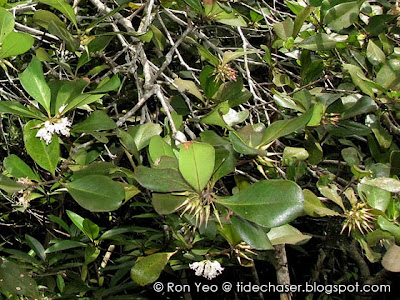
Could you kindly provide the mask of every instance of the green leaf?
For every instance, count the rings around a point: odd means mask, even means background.
[[[149,152],[151,160],[154,162],[159,158],[162,156],[167,156],[175,158],[172,148],[169,144],[167,144],[163,138],[158,135],[154,135],[150,140],[149,145]]]
[[[174,212],[185,202],[187,198],[186,196],[176,195],[169,193],[153,193],[152,196],[152,204],[157,213],[164,215],[170,214]]]
[[[118,75],[114,75],[111,79],[107,77],[101,81],[95,90],[89,92],[92,93],[104,93],[117,90],[119,87],[121,83],[120,79],[119,79]]]
[[[66,184],[68,191],[74,199],[80,205],[84,208],[93,212],[104,212],[116,210],[121,206],[125,196],[125,192],[122,184],[114,181],[108,177],[100,175],[90,175],[78,179],[72,182]]]
[[[303,24],[311,13],[313,12],[314,8],[315,7],[310,6],[306,6],[308,7],[303,8],[300,13],[296,16],[294,23],[292,37],[295,38],[296,38]]]
[[[306,160],[309,156],[309,155],[306,149],[302,148],[294,147],[285,147],[284,151],[283,152],[282,160],[283,166],[286,166],[294,164],[293,163]]]
[[[391,194],[390,192],[377,187],[365,184],[359,184],[358,187],[358,193],[367,201],[370,206],[374,208],[383,212],[385,212],[389,205],[391,198]]]
[[[55,252],[67,250],[79,247],[85,247],[88,245],[86,244],[81,242],[70,240],[59,240],[54,244],[48,248],[47,248],[45,252],[48,254],[49,253],[53,253]]]
[[[263,226],[270,228],[286,224],[292,221],[303,212],[304,201],[302,189],[294,182],[286,180],[269,180],[263,181],[253,184],[230,197],[216,199],[215,201],[227,207],[240,216],[257,224]]]
[[[15,101],[0,101],[0,113],[3,114],[3,113],[8,114],[19,115],[17,116],[32,118],[41,118],[45,116],[39,111],[31,107],[32,111],[24,106],[20,103]]]
[[[174,83],[178,88],[184,92],[188,92],[199,99],[199,100],[203,101],[203,97],[201,93],[196,85],[193,81],[189,80],[184,80],[180,78],[176,78],[174,81]]]
[[[150,190],[158,192],[167,192],[188,191],[192,189],[188,183],[184,179],[178,171],[174,169],[160,169],[150,168],[142,166],[138,166],[135,170],[134,177],[137,182],[142,186]]]
[[[354,103],[353,105],[346,107],[346,110],[341,114],[340,118],[343,119],[348,119],[358,115],[376,111],[378,107],[373,99],[367,96],[363,96]]]
[[[2,174],[0,174],[0,188],[8,193],[14,193],[24,189],[26,186],[22,184],[16,182],[12,180],[6,176]]]
[[[303,244],[313,237],[310,235],[306,235],[302,234],[299,230],[292,226],[288,224],[285,225],[273,228],[269,231],[267,235],[273,245],[286,244],[296,245]]]
[[[77,228],[83,232],[84,234],[84,229],[83,224],[84,218],[74,212],[70,211],[71,210],[66,210],[66,212],[68,216]]]
[[[12,13],[8,12],[8,11],[1,7],[0,10],[0,44],[3,43],[4,40],[7,35],[13,31],[15,22]]]
[[[63,111],[63,114],[65,114],[69,111],[77,107],[80,107],[84,105],[90,104],[97,101],[103,97],[105,95],[103,94],[90,94],[86,93],[81,95],[80,95],[70,101],[67,106]]]
[[[374,98],[374,93],[372,88],[370,84],[367,83],[371,81],[364,75],[364,74],[360,67],[350,64],[343,64],[343,69],[348,71],[351,77],[354,84],[360,88],[360,90],[369,96],[373,98]]]
[[[384,63],[386,59],[386,57],[383,51],[370,39],[368,43],[367,50],[366,55],[367,53],[367,58],[370,62],[370,63],[375,66]]]
[[[277,23],[276,23],[273,25],[275,33],[276,33],[279,38],[283,40],[287,40],[288,38],[293,36],[294,30],[294,23],[292,19],[288,17],[284,21]]]
[[[215,81],[216,75],[214,74],[215,68],[211,67],[210,65],[206,65],[202,70],[199,76],[200,83],[203,90],[204,94],[207,99],[211,99],[218,89],[221,84],[217,81]]]
[[[63,27],[66,28],[65,24],[64,24],[58,16],[51,12],[46,10],[36,10],[34,14],[32,20],[33,18],[33,22],[46,29],[48,29],[51,22],[53,22],[59,26],[59,27]]]
[[[117,128],[117,126],[115,122],[108,116],[106,111],[100,110],[96,110],[98,111],[93,112],[88,118],[74,126],[72,131],[79,132],[83,132],[87,133],[102,130],[108,130]]]
[[[376,83],[382,86],[383,88],[388,89],[392,89],[398,87],[400,80],[399,71],[400,73],[400,59],[388,59],[384,64],[379,71],[376,76]]]
[[[38,175],[34,172],[32,170],[25,162],[16,155],[12,154],[5,158],[3,162],[3,165],[6,171],[11,175],[16,178],[24,178],[26,177],[32,180],[39,181],[40,181],[40,179]]]
[[[274,249],[270,241],[267,236],[265,229],[258,225],[237,217],[233,215],[230,220],[234,228],[237,232],[241,239],[254,249],[261,250],[272,250]]]
[[[99,226],[90,220],[85,218],[83,221],[83,224],[84,232],[92,241],[94,240],[98,237],[100,230]]]
[[[319,33],[315,35],[307,38],[298,44],[298,47],[314,51],[328,51],[334,49],[338,40],[325,33]]]
[[[38,299],[40,298],[38,286],[33,278],[29,276],[29,274],[22,269],[19,264],[0,258],[0,288],[4,291],[14,294],[19,295],[23,295],[32,299]]]
[[[151,123],[146,123],[144,124],[138,125],[133,127],[128,130],[128,132],[132,137],[135,143],[137,148],[139,151],[149,145],[150,139],[154,136],[158,135],[162,132],[162,128],[159,124]]]
[[[202,10],[202,6],[200,0],[184,0],[184,2],[192,8],[196,10],[197,12],[201,12]]]
[[[38,0],[42,3],[49,5],[58,10],[62,13],[74,24],[77,29],[78,27],[75,14],[73,8],[63,0]]]
[[[400,226],[398,225],[396,225],[389,221],[384,217],[383,216],[379,216],[377,219],[377,222],[379,226],[382,230],[390,232],[394,237],[397,243],[399,243],[400,241]]]
[[[215,150],[211,145],[203,143],[193,142],[186,142],[180,145],[179,158],[179,169],[182,175],[188,183],[192,186],[198,191],[202,191],[207,184],[210,179],[214,169],[215,157]]]
[[[100,36],[98,37],[97,37],[89,43],[87,47],[88,49],[89,54],[90,54],[103,51],[107,46],[113,37],[114,36]],[[77,66],[77,70],[78,69],[91,60],[91,58],[88,54],[86,50],[79,58]]]
[[[157,280],[165,266],[171,257],[174,253],[157,253],[142,258],[135,263],[131,270],[130,274],[133,281],[142,286],[144,286]]]
[[[310,119],[313,113],[313,109],[310,109],[299,117],[287,120],[282,120],[273,122],[270,126],[267,127],[263,134],[262,139],[258,147],[265,145],[279,138],[294,132],[300,129],[306,125]]]
[[[152,39],[153,42],[157,49],[161,51],[164,51],[164,49],[167,43],[166,39],[162,32],[155,26],[154,25],[150,25],[150,28],[153,34]]]
[[[59,87],[56,91],[52,86],[53,82],[49,82],[52,91],[53,99],[51,105],[52,113],[55,114],[62,113],[66,113],[64,108],[60,113],[60,108],[67,104],[74,99],[81,95],[83,91],[89,83],[88,80],[82,79],[77,79],[75,80],[64,80],[59,82]],[[54,103],[54,96],[56,93],[56,98]]]
[[[312,191],[305,189],[304,191],[303,189],[304,201],[304,212],[308,215],[312,217],[316,217],[335,216],[339,216],[340,214],[326,207]]]
[[[68,30],[65,25],[66,24],[60,24],[53,21],[50,21],[48,25],[48,31],[52,34],[58,37],[64,41],[69,51],[74,52],[79,48],[80,43],[78,39],[74,38],[74,37]]]
[[[400,181],[396,179],[392,178],[387,178],[381,177],[379,178],[369,179],[365,176],[361,181],[361,183],[367,185],[376,187],[393,193],[399,193],[400,191]]]
[[[12,32],[8,34],[4,40],[0,50],[0,59],[2,59],[22,54],[26,52],[33,46],[34,42],[34,38],[30,35],[26,33]]]
[[[47,260],[46,259],[46,255],[45,250],[43,246],[38,240],[31,236],[27,234],[25,234],[25,238],[28,244],[43,261]]]
[[[339,31],[343,29],[351,26],[357,20],[359,9],[357,0],[351,2],[347,2],[336,5],[331,8],[327,11],[323,20],[323,23],[328,25],[328,27],[335,31]]]
[[[44,140],[40,140],[36,135],[39,129],[34,127],[42,124],[42,122],[37,120],[31,120],[25,125],[23,134],[24,138],[25,147],[28,153],[32,158],[39,166],[55,175],[55,170],[57,166],[60,155],[60,147],[57,134],[53,135],[50,145],[46,145],[46,143]]]
[[[91,245],[89,245],[89,246],[85,248],[85,264],[87,265],[96,260],[100,253],[100,249],[95,247]]]
[[[44,76],[41,62],[33,55],[31,62],[25,70],[19,77],[22,85],[26,92],[42,105],[48,113],[50,113],[50,109],[51,93],[50,89],[45,80]]]

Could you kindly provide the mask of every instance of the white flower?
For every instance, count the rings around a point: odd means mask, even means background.
[[[195,270],[195,275],[198,276],[202,276],[210,280],[215,278],[216,277],[221,274],[224,269],[225,268],[221,267],[220,263],[217,261],[204,260],[204,261],[192,263],[193,264],[189,264],[190,269]]]
[[[35,136],[41,139],[45,140],[45,141],[47,145],[51,142],[52,137],[52,133],[49,132],[46,128],[47,127],[44,127],[40,129],[39,130]]]
[[[45,140],[45,141],[47,145],[51,143],[52,137],[54,133],[68,137],[70,136],[70,128],[69,128],[72,124],[68,119],[67,117],[51,122],[47,120],[44,124],[44,127],[40,128],[35,137],[39,137],[41,139]]]

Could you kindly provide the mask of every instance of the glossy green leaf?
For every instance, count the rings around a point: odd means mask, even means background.
[[[77,107],[80,107],[84,105],[90,104],[97,101],[103,97],[105,95],[103,94],[85,94],[87,93],[80,95],[75,98],[74,98],[68,103],[67,107],[63,110],[63,114]]]
[[[343,119],[348,119],[358,115],[376,111],[378,107],[373,99],[367,96],[364,96],[359,99],[352,105],[348,106],[346,106],[346,110],[341,114],[340,118]]]
[[[116,75],[112,76],[114,77],[108,78],[108,77],[102,80],[99,84],[96,89],[90,92],[91,93],[104,93],[117,90],[120,86],[121,82],[118,76]]]
[[[335,48],[338,41],[338,40],[325,33],[319,33],[317,34],[309,37],[304,40],[298,44],[298,47],[314,51],[327,51],[331,50]]]
[[[98,110],[94,112],[87,118],[73,127],[73,131],[78,132],[87,132],[85,133],[96,131],[104,130],[108,130],[117,128],[117,126],[115,122],[107,115],[106,111],[100,110]]]
[[[23,160],[16,155],[13,154],[6,157],[3,162],[3,165],[6,171],[11,175],[16,178],[26,178],[26,177],[32,180],[39,181],[40,181],[40,179],[38,175],[34,172],[32,170]]]
[[[379,71],[376,76],[376,82],[384,88],[387,89],[392,89],[398,86],[400,82],[400,78],[399,74],[400,70],[400,59],[396,59],[392,58],[394,59],[388,59],[384,64]]]
[[[233,131],[230,131],[229,136],[229,138],[232,144],[234,150],[239,153],[247,155],[260,155],[265,156],[267,152],[252,147],[246,144],[238,133]]]
[[[375,66],[385,62],[386,58],[386,57],[384,53],[373,41],[374,40],[369,40],[367,48],[367,52],[366,52],[368,60]]]
[[[169,260],[174,253],[157,253],[142,258],[137,261],[131,270],[130,275],[133,281],[142,286],[146,285],[155,281],[158,279],[162,271]]]
[[[85,218],[83,221],[83,226],[84,232],[92,241],[94,240],[98,237],[100,230],[99,226],[94,223],[90,220]]]
[[[390,192],[383,189],[379,188],[378,187],[365,184],[359,184],[358,187],[358,193],[367,201],[370,206],[383,212],[385,212],[389,205],[390,201],[392,197]]]
[[[78,179],[66,185],[68,191],[74,199],[80,205],[84,208],[93,212],[103,212],[116,210],[121,206],[125,196],[125,192],[122,184],[114,181],[108,177],[100,175],[90,175]]]
[[[68,250],[80,247],[85,247],[88,245],[86,244],[81,242],[70,240],[60,240],[56,242],[53,245],[46,249],[46,251],[45,251],[47,254],[56,252],[61,251]]]
[[[43,261],[47,260],[46,259],[46,255],[45,250],[42,244],[35,238],[27,234],[25,234],[25,238],[28,244],[40,258]]]
[[[201,12],[202,10],[202,6],[200,0],[184,0],[184,2],[192,8],[196,10],[197,12]]]
[[[103,51],[107,46],[110,42],[113,37],[114,36],[99,36],[92,40],[87,47],[90,54]],[[85,50],[79,58],[77,66],[77,70],[92,59]]]
[[[84,218],[79,215],[76,213],[69,210],[66,210],[66,212],[68,216],[77,228],[83,232],[84,234],[84,229],[83,224]]]
[[[211,145],[203,143],[193,142],[186,142],[180,145],[179,158],[179,170],[187,182],[198,191],[201,191],[207,184],[210,179],[214,169],[215,157],[215,150]]]
[[[382,230],[390,232],[394,237],[397,243],[399,243],[400,241],[400,226],[389,221],[384,217],[383,216],[379,216],[377,219],[377,222],[379,226]]]
[[[22,117],[35,118],[40,118],[44,117],[42,113],[39,111],[31,107],[33,109],[31,110],[24,106],[20,103],[15,101],[0,101],[0,114],[10,114],[17,115]]]
[[[360,90],[369,96],[373,98],[374,97],[374,93],[372,88],[370,84],[367,83],[371,82],[364,74],[360,67],[350,64],[345,64],[343,66],[344,70],[348,71],[351,77],[354,84],[360,88]]]
[[[60,27],[65,27],[66,29],[66,26],[61,20],[58,16],[51,12],[46,10],[36,10],[33,16],[33,22],[46,29],[48,29],[51,22],[53,22],[59,26]]]
[[[40,126],[43,122],[36,120],[31,120],[25,125],[24,130],[24,139],[25,147],[28,153],[32,158],[39,166],[55,175],[55,170],[57,166],[60,155],[60,147],[57,134],[54,134],[50,144],[47,146],[45,141],[38,138],[36,135],[39,129],[34,127]]]
[[[39,290],[35,280],[31,277],[29,275],[20,265],[5,259],[0,258],[0,288],[5,291],[6,291],[15,295],[22,295],[28,297],[32,299],[39,299],[40,297]]]
[[[270,228],[286,224],[292,221],[303,212],[304,200],[303,193],[300,187],[294,182],[286,180],[270,180],[263,181],[253,184],[230,197],[223,198],[219,198],[215,201],[227,207],[240,216],[257,224]]]
[[[4,40],[6,36],[12,32],[14,28],[14,23],[15,23],[13,15],[5,9],[1,7],[0,10],[0,44],[3,43]]]
[[[353,1],[351,2],[347,2],[339,4],[334,6],[328,10],[324,17],[323,22],[328,25],[328,27],[335,31],[339,31],[343,29],[351,26],[357,19],[358,14],[359,10],[357,1]]]
[[[299,117],[294,118],[287,120],[282,120],[273,122],[269,127],[264,131],[262,139],[258,146],[265,145],[279,138],[292,133],[300,129],[306,125],[310,119],[314,109],[310,109]]]
[[[190,186],[184,179],[178,171],[174,169],[163,169],[149,168],[142,166],[138,166],[135,170],[134,177],[137,182],[142,186],[152,191],[159,192],[167,192],[184,191],[193,190]]]
[[[26,52],[33,46],[34,42],[34,38],[30,35],[26,33],[12,32],[6,36],[0,49],[0,59],[6,58],[22,54]]]
[[[396,179],[392,178],[383,178],[383,177],[371,179],[364,177],[361,181],[362,184],[368,185],[380,188],[387,191],[394,193],[399,193],[400,191],[400,181]]]
[[[25,70],[19,77],[22,85],[26,92],[43,106],[48,113],[50,112],[50,108],[51,94],[50,89],[45,80],[44,76],[41,62],[33,55],[31,62]]]
[[[220,83],[219,82],[215,80],[216,76],[217,75],[214,74],[215,68],[211,67],[212,66],[206,65],[202,70],[199,76],[200,84],[201,82],[201,87],[203,90],[204,94],[207,99],[210,99],[217,91],[220,85]]]
[[[152,204],[157,213],[164,215],[173,213],[174,212],[186,201],[187,197],[188,196],[176,195],[169,193],[153,193],[152,196]]]
[[[159,51],[164,51],[164,49],[167,43],[166,39],[161,30],[156,27],[157,26],[151,25],[150,26],[151,32],[153,33],[152,40],[152,41],[156,47]]]
[[[247,244],[253,248],[259,250],[270,250],[274,249],[270,241],[267,236],[266,230],[258,225],[242,219],[234,216],[230,219],[234,229],[235,229],[242,240]]]
[[[312,191],[305,189],[304,191],[303,189],[304,201],[304,212],[308,215],[314,217],[336,216],[339,216],[340,214],[326,207],[320,200]]]
[[[139,151],[149,145],[149,143],[152,137],[158,135],[162,132],[162,128],[159,124],[151,123],[146,123],[144,124],[138,125],[133,127],[128,130],[128,132],[132,137],[135,143],[137,148]]]
[[[66,46],[69,51],[74,52],[78,49],[80,44],[79,40],[74,37],[66,27],[65,24],[59,24],[58,22],[50,21],[48,25],[48,31],[52,34],[58,37],[64,41]]]
[[[51,106],[53,114],[62,113],[66,113],[65,109],[60,110],[63,106],[67,104],[74,99],[81,95],[84,90],[89,83],[88,80],[82,79],[76,79],[74,80],[64,80],[59,83],[60,85],[58,91],[53,91],[51,82],[49,82],[52,93],[56,94],[55,102]]]
[[[305,6],[301,11],[296,17],[294,21],[293,31],[292,36],[294,38],[296,38],[302,26],[310,14],[313,12],[314,8],[315,7],[309,6]]]
[[[62,13],[74,24],[77,29],[78,27],[75,14],[73,9],[66,1],[62,0],[40,0],[40,2],[48,5],[58,10]]]
[[[294,32],[294,23],[292,19],[290,18],[286,18],[284,21],[277,23],[274,24],[274,30],[278,37],[283,40],[287,40],[287,38],[292,37]]]

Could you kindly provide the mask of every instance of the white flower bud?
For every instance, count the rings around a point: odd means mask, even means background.
[[[204,261],[192,263],[193,264],[189,264],[190,269],[195,270],[195,275],[198,276],[202,276],[210,280],[215,278],[216,277],[221,274],[224,269],[225,268],[221,267],[220,263],[217,261],[204,260]]]

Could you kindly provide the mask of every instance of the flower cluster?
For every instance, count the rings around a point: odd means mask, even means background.
[[[195,275],[198,276],[202,276],[210,280],[215,278],[216,277],[221,274],[224,269],[220,264],[218,261],[203,260],[205,261],[196,262],[189,264],[190,269],[195,270]]]
[[[43,127],[39,129],[38,133],[37,131],[36,137],[45,140],[45,141],[47,145],[51,143],[52,137],[54,133],[68,137],[70,136],[70,129],[69,127],[73,124],[68,120],[67,116],[63,118],[54,120],[49,120],[45,122]]]
[[[230,64],[219,64],[215,71],[214,70],[213,75],[216,75],[215,80],[216,82],[219,81],[225,82],[227,80],[232,81],[236,81],[237,79],[237,75],[236,70],[231,67]]]

